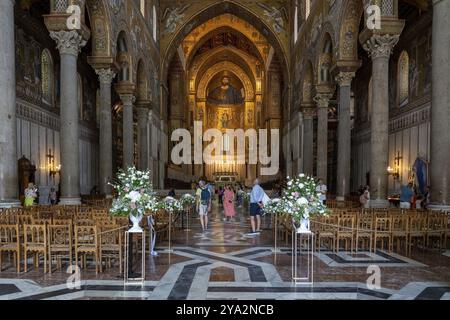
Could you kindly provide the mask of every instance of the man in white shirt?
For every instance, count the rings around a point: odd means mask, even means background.
[[[319,199],[324,205],[326,204],[327,186],[324,184],[322,179],[318,179],[318,183],[316,187],[316,191],[319,195]]]

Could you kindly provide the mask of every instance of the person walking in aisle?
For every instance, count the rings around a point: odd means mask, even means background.
[[[200,181],[200,187],[201,191],[200,194],[199,215],[200,220],[203,232],[208,228],[208,214],[211,203],[211,194],[207,187],[206,186],[204,181]]]
[[[325,205],[326,205],[327,191],[327,186],[324,184],[322,179],[320,177],[318,180],[317,188],[316,186],[316,191],[319,195],[319,200]]]
[[[235,194],[231,186],[230,187],[229,185],[225,187],[224,194],[224,201],[223,201],[225,216],[225,221],[232,221],[234,220],[235,212],[234,202]]]
[[[259,180],[255,178],[250,196],[250,207],[251,225],[253,234],[262,232],[260,228],[261,226],[261,213],[263,205],[263,200],[265,193],[261,186],[259,184]]]

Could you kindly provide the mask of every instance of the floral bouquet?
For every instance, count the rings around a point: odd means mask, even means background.
[[[145,214],[145,212],[157,210],[157,199],[153,191],[152,185],[150,181],[150,171],[139,171],[132,167],[127,168],[129,169],[119,171],[116,180],[109,184],[115,189],[117,196],[113,201],[110,213],[113,215],[141,217]]]
[[[264,206],[263,211],[264,214],[278,214],[283,213],[284,209],[284,204],[282,200],[278,198],[274,199],[272,199]]]
[[[160,202],[160,208],[172,213],[176,211],[180,211],[183,210],[182,202],[170,196],[165,198]]]
[[[298,224],[305,220],[309,220],[311,215],[326,215],[328,212],[326,206],[319,200],[319,195],[316,191],[316,184],[313,178],[300,173],[297,177],[292,178],[288,178],[287,186],[283,193],[282,202],[283,211],[291,215],[294,222]]]
[[[180,199],[181,204],[183,208],[187,208],[193,205],[194,205],[196,200],[194,196],[190,194],[184,194]]]

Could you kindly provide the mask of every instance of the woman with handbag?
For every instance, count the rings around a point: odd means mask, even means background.
[[[225,221],[231,221],[233,220],[236,213],[235,214],[234,202],[235,194],[231,186],[226,186],[224,192],[224,199],[223,203],[225,215]]]

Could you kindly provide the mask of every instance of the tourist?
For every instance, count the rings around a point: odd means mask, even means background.
[[[319,199],[325,206],[326,202],[327,190],[327,186],[324,184],[322,179],[320,177],[318,180],[318,183],[316,187],[316,191],[319,195]]]
[[[99,194],[99,192],[97,187],[95,184],[95,187],[94,185],[90,191],[90,195],[92,196],[95,196]]]
[[[225,187],[225,188],[223,196],[224,196],[224,200],[223,204],[224,206],[225,220],[228,221],[233,221],[235,214],[235,210],[234,203],[235,195],[234,191],[231,186],[230,186]]]
[[[370,197],[369,186],[366,186],[363,191],[363,192],[360,197],[360,201],[362,208],[366,209],[369,208],[370,208]]]
[[[243,194],[242,196],[243,191],[241,186],[239,184],[237,187],[236,198],[237,206],[238,208],[242,207],[243,201]]]
[[[218,198],[220,206],[221,205],[223,204],[223,199],[225,191],[223,187],[219,187],[218,194]]]
[[[405,185],[401,187],[400,202],[400,208],[403,209],[410,209],[411,207],[411,202],[414,194],[413,190],[413,186],[412,182],[409,182],[408,185]]]
[[[199,212],[199,216],[203,233],[208,227],[208,213],[210,209],[211,201],[211,194],[207,187],[206,186],[204,181],[200,181],[200,188],[201,190],[200,195]]]
[[[56,205],[57,201],[57,193],[55,189],[55,188],[52,187],[49,194],[49,201],[52,206],[55,205]]]
[[[34,202],[37,197],[37,189],[33,183],[29,183],[28,185],[28,189],[27,187],[24,192],[25,194],[25,198],[24,205],[25,207],[29,207],[34,205]]]
[[[263,205],[262,201],[265,195],[265,192],[259,184],[259,180],[255,178],[250,196],[250,210],[251,222],[252,232],[255,234],[261,232],[260,228],[261,224],[261,213]]]

